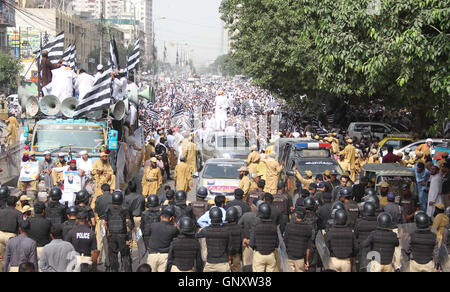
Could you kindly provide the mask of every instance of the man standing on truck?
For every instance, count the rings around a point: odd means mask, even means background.
[[[96,198],[102,194],[101,186],[104,184],[110,185],[111,189],[115,189],[116,185],[116,178],[114,174],[114,171],[111,165],[108,161],[108,154],[103,151],[100,155],[100,160],[94,161],[92,168],[92,176],[95,181],[94,199],[93,197],[91,208],[95,210],[95,202]]]

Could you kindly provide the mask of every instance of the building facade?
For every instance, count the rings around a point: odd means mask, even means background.
[[[0,51],[7,53],[11,53],[11,48],[8,43],[8,34],[7,32],[9,27],[14,27],[15,25],[15,10],[10,7],[15,5],[15,1],[13,0],[4,0],[5,3],[1,2],[0,3]]]

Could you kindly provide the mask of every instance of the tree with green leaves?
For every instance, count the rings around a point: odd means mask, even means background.
[[[2,90],[8,94],[10,94],[16,90],[17,90],[17,82],[20,76],[20,73],[22,69],[22,66],[19,59],[14,58],[9,54],[0,52],[0,86]]]
[[[432,127],[434,121],[441,121],[449,115],[450,78],[448,73],[450,41],[449,0],[406,0],[400,1],[374,0],[223,0],[220,10],[230,32],[232,56],[248,76],[254,78],[256,84],[268,89],[292,103],[300,103],[299,95],[307,94],[308,98],[301,102],[316,106],[324,102],[330,103],[339,100],[355,104],[381,104],[392,110],[405,108],[412,112],[417,130]]]

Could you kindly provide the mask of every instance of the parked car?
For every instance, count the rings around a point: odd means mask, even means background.
[[[412,143],[414,139],[415,138],[411,135],[405,134],[393,134],[389,135],[384,138],[379,143],[379,149],[377,154],[381,157],[382,157],[387,154],[387,150],[388,146],[391,146],[396,150],[400,149]]]
[[[376,137],[381,140],[386,136],[390,134],[396,134],[401,132],[390,125],[385,123],[365,122],[351,122],[348,128],[348,134],[351,138],[356,137],[360,139],[365,135],[369,134],[373,137]]]
[[[398,154],[400,152],[404,154],[409,151],[409,156],[411,157],[415,157],[416,155],[415,151],[418,146],[426,143],[426,140],[420,140],[409,144],[402,148],[394,150],[394,154]],[[433,138],[433,147],[430,154],[434,155],[435,153],[435,149],[438,147],[446,147],[446,143],[444,139],[437,138]]]

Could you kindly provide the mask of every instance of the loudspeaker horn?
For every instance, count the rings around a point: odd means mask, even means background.
[[[59,112],[61,108],[61,104],[57,96],[52,95],[48,95],[43,97],[42,97],[40,102],[39,104],[41,112],[45,115],[50,116],[56,116]]]
[[[125,114],[125,105],[123,101],[118,101],[118,102],[110,107],[111,113],[111,114],[115,120],[121,120],[124,118]]]
[[[78,104],[78,100],[74,97],[72,97],[64,99],[61,105],[61,111],[64,116],[68,118],[72,118],[74,115],[76,108]]]
[[[39,105],[37,97],[33,95],[33,94],[29,92],[22,86],[21,85],[18,89],[18,95],[19,103],[21,106],[23,112],[25,112],[32,117],[34,117],[39,111]]]

